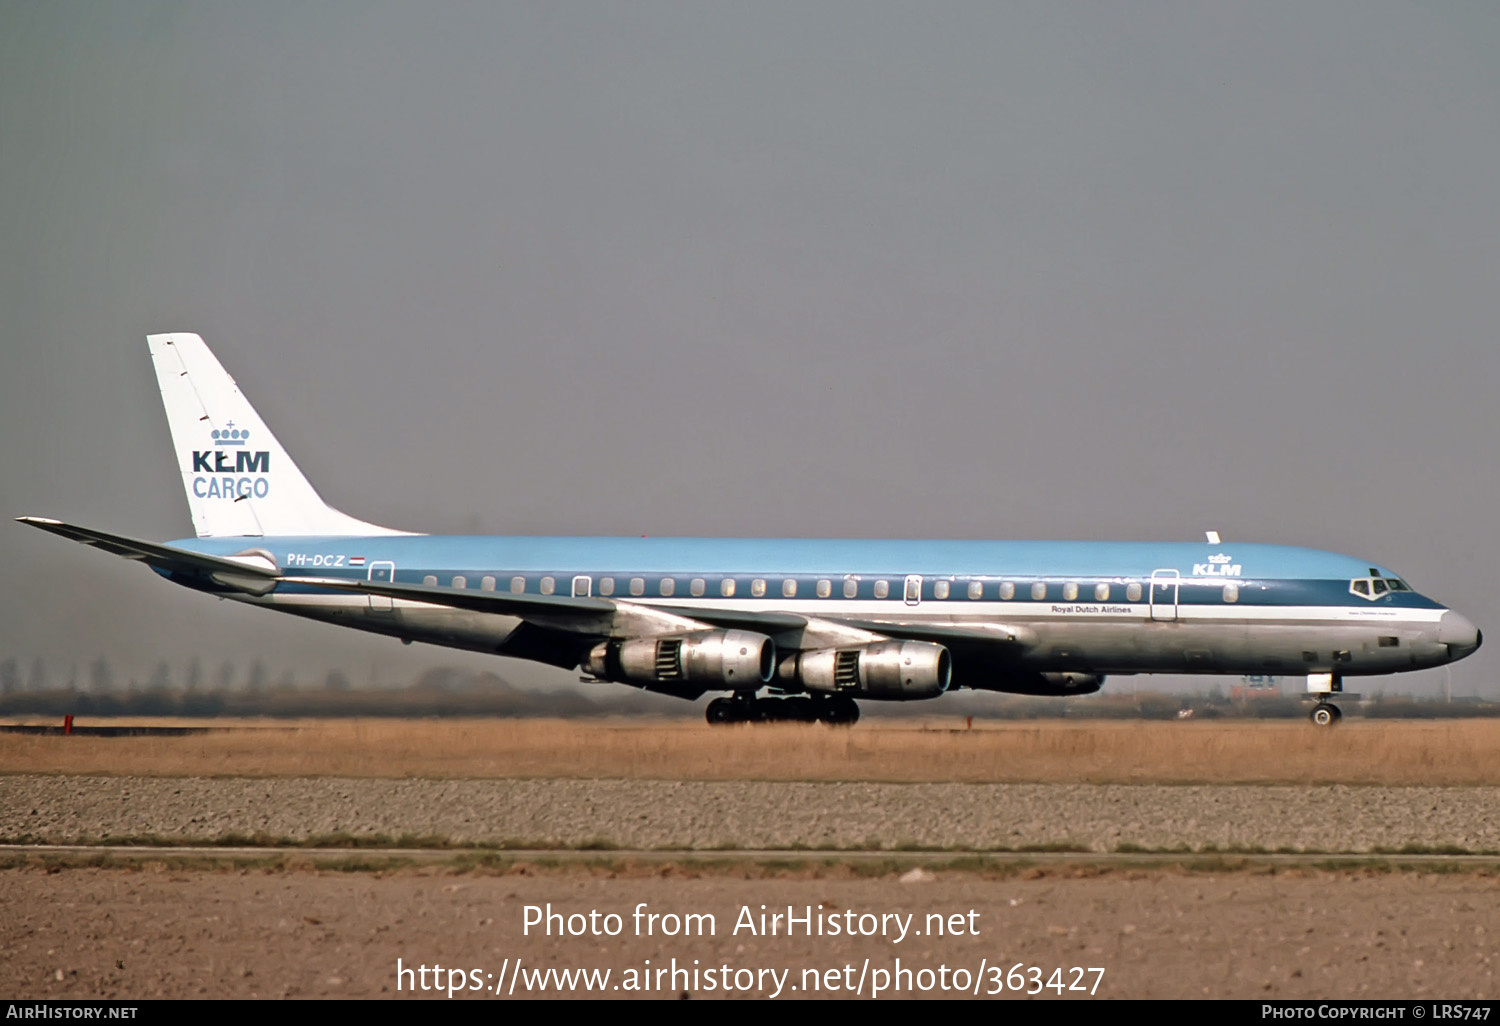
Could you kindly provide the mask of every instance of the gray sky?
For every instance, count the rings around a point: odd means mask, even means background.
[[[46,515],[151,538],[191,532],[143,337],[152,330],[201,332],[326,498],[359,518],[425,532],[1180,539],[1203,535],[1327,548],[1385,562],[1494,633],[1500,626],[1495,574],[1500,302],[1500,8],[1486,3],[937,3],[40,3],[0,0],[0,512]],[[268,655],[270,663],[399,675],[436,661],[493,668],[516,681],[568,681],[568,675],[394,642],[203,599],[112,557],[1,522],[0,655],[84,662],[103,652],[142,676],[155,661]],[[1497,695],[1495,644],[1452,669],[1454,692]],[[1438,673],[1395,679],[1397,689],[1431,693]]]

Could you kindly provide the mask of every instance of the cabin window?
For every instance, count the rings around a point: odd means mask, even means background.
[[[639,577],[632,577],[629,582],[629,593],[633,596],[640,596],[644,595],[645,589],[645,582],[643,578]]]
[[[977,600],[983,598],[983,586],[982,582],[974,581],[969,583],[968,588],[968,598],[972,600]]]
[[[1003,581],[1000,586],[999,593],[1002,600],[1010,600],[1014,598],[1015,592],[1015,586],[1013,582],[1007,581]]]
[[[797,581],[792,578],[785,578],[782,583],[782,593],[785,598],[794,598],[797,593]]]
[[[1371,593],[1369,581],[1364,579],[1354,580],[1351,586],[1352,592],[1365,597],[1369,597]]]
[[[660,595],[664,597],[671,597],[675,592],[675,579],[668,577],[661,580],[659,584]]]
[[[592,581],[590,577],[585,575],[574,576],[572,583],[572,595],[575,597],[590,597]]]
[[[1223,601],[1226,603],[1237,603],[1239,596],[1239,588],[1238,584],[1232,583],[1226,583],[1223,588]]]
[[[481,578],[481,590],[488,592],[493,592],[496,587],[496,577],[487,575]]]
[[[690,583],[690,592],[695,597],[700,597],[704,595],[706,588],[705,580],[701,578],[693,578]]]
[[[510,591],[514,594],[521,594],[525,592],[526,586],[526,579],[522,576],[513,576],[510,582]]]
[[[856,597],[858,592],[858,583],[856,579],[848,578],[843,583],[843,594],[845,598],[852,599]]]
[[[1106,582],[1095,585],[1094,594],[1095,601],[1103,602],[1108,601],[1110,597],[1110,587]]]
[[[1399,647],[1399,638],[1395,636],[1379,636],[1378,642],[1380,648]]]
[[[552,595],[555,590],[555,581],[553,577],[545,576],[540,580],[540,592],[544,595]]]
[[[736,581],[732,578],[724,578],[721,582],[720,589],[722,597],[731,597],[735,594],[736,586]]]
[[[754,579],[751,584],[751,595],[754,597],[763,597],[766,593],[766,581],[763,579]]]
[[[816,593],[819,598],[828,598],[831,594],[831,581],[827,579],[821,579],[817,582],[816,589]]]
[[[1063,597],[1065,601],[1076,601],[1079,591],[1077,582],[1066,582],[1063,587]]]
[[[1044,600],[1046,597],[1047,585],[1043,582],[1035,582],[1031,587],[1030,593],[1033,600],[1038,601]]]
[[[888,597],[889,593],[889,582],[885,580],[877,580],[874,585],[874,596],[878,599],[884,599]]]
[[[913,575],[907,577],[905,583],[905,601],[909,604],[916,604],[920,602],[921,598],[921,576]]]
[[[465,589],[467,584],[466,577],[462,575],[456,575],[451,580],[451,587],[455,589]]]
[[[599,594],[602,596],[610,596],[614,594],[615,586],[615,580],[611,577],[602,577],[599,582]]]
[[[941,580],[934,583],[933,593],[935,598],[941,600],[945,600],[949,598],[950,592],[950,582]]]
[[[1340,650],[1333,653],[1334,660],[1340,662],[1348,662],[1352,661],[1352,653],[1348,650]]]
[[[438,580],[435,575],[426,575],[423,579],[424,586],[433,587],[437,586]]]
[[[1142,585],[1138,582],[1131,582],[1127,584],[1126,591],[1127,600],[1133,602],[1138,602],[1142,596]]]

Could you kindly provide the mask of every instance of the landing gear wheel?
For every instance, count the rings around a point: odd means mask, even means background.
[[[796,722],[811,723],[818,722],[817,708],[814,702],[805,698],[793,698],[784,701],[784,719]]]
[[[1310,719],[1313,724],[1320,727],[1330,727],[1338,723],[1342,717],[1341,711],[1337,706],[1324,702],[1319,702],[1310,713]]]
[[[853,725],[859,718],[859,708],[853,699],[840,696],[820,702],[817,712],[817,717],[821,722],[831,725]]]
[[[772,698],[759,698],[754,700],[751,710],[750,721],[762,723],[779,721],[786,718],[783,709],[784,701]]]
[[[743,704],[729,698],[718,698],[711,701],[707,707],[705,715],[707,722],[711,725],[725,725],[743,722],[745,718],[743,714]]]

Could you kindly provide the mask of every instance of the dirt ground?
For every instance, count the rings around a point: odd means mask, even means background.
[[[749,867],[704,875],[680,868],[523,870],[501,875],[433,870],[378,873],[172,869],[159,865],[141,870],[17,868],[0,872],[0,993],[17,998],[402,997],[444,1001],[451,983],[459,997],[585,996],[584,985],[536,984],[533,970],[609,970],[592,991],[609,997],[726,996],[838,997],[974,995],[1010,998],[1040,986],[1039,999],[1073,997],[1138,998],[1494,998],[1500,947],[1500,878],[1478,873],[1187,872],[1176,870],[1038,870],[991,876],[940,871],[927,881],[855,878],[832,869],[775,876]],[[811,918],[812,937],[801,923],[763,935],[763,912]],[[561,918],[526,931],[527,908],[544,924],[548,904]],[[682,935],[687,914],[714,916],[693,921],[704,935]]]

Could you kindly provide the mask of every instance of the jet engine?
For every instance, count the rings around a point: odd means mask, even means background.
[[[951,677],[951,656],[945,647],[930,642],[890,640],[850,649],[825,649],[804,652],[783,664],[783,676],[793,676],[804,689],[815,694],[838,694],[862,698],[899,701],[935,698],[947,690]]]
[[[720,687],[756,689],[770,680],[776,663],[776,648],[771,638],[758,633],[736,630],[715,630],[677,636],[609,640],[593,647],[584,665],[588,672],[600,679],[629,683],[650,684],[661,682],[694,683]]]

